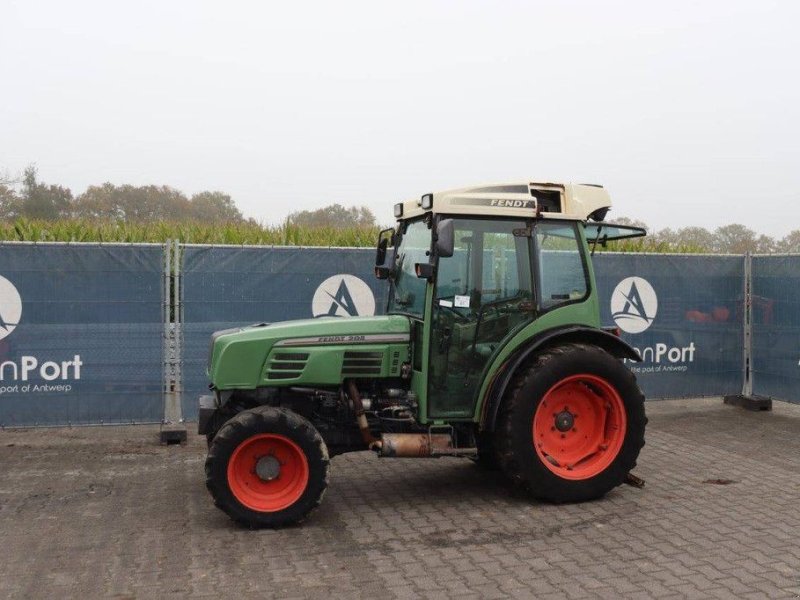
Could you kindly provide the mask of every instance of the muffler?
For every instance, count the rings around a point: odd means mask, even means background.
[[[384,433],[381,437],[381,442],[379,448],[379,456],[401,458],[405,457],[412,458],[473,455],[477,453],[477,448],[454,448],[452,435],[444,433],[422,433],[418,434],[398,433]]]

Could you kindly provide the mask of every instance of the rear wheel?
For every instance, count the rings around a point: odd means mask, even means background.
[[[628,472],[633,469],[644,440],[645,425],[644,398],[632,374],[621,362],[599,347],[580,344],[570,344],[548,350],[537,356],[531,365],[515,379],[501,409],[496,440],[501,467],[512,480],[527,487],[534,496],[548,501],[565,502],[583,501],[599,497],[623,482]]]
[[[327,485],[329,472],[329,456],[324,442],[314,427],[304,418],[290,410],[272,407],[259,407],[238,413],[225,424],[212,439],[206,463],[206,483],[216,505],[237,522],[252,527],[274,527],[301,521],[308,513],[319,505]]]

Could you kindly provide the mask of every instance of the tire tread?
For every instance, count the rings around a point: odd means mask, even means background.
[[[238,413],[224,424],[215,435],[209,449],[205,463],[206,486],[212,497],[215,505],[237,523],[251,528],[266,527],[277,527],[301,522],[321,504],[330,479],[330,459],[324,440],[314,427],[302,416],[288,409],[268,406],[261,406]],[[228,458],[242,440],[237,441],[242,435],[262,433],[275,432],[292,438],[302,446],[307,445],[313,451],[305,452],[311,472],[322,471],[316,482],[311,474],[308,486],[313,493],[307,499],[305,493],[295,504],[281,511],[270,513],[262,513],[248,509],[236,501],[229,489],[226,475]]]
[[[607,490],[592,496],[574,498],[560,490],[547,486],[536,485],[527,475],[523,463],[524,457],[520,457],[514,447],[513,439],[521,422],[526,422],[526,397],[521,391],[533,385],[542,372],[555,362],[563,360],[571,353],[602,353],[610,357],[606,350],[594,345],[581,343],[569,343],[547,349],[533,357],[527,364],[522,366],[506,392],[500,407],[495,435],[496,456],[502,470],[509,480],[515,485],[524,489],[539,499],[556,502],[590,499],[604,494]],[[631,401],[642,406],[640,422],[628,423],[637,436],[632,445],[633,450],[626,453],[620,452],[618,469],[621,474],[613,484],[611,488],[623,483],[625,475],[635,467],[639,452],[645,444],[644,433],[647,422],[643,407],[644,397],[637,383],[635,375],[621,364],[620,376],[627,378],[627,382],[635,393]],[[631,415],[629,410],[627,419],[638,419],[638,413]]]

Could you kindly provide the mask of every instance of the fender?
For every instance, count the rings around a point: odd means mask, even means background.
[[[572,325],[550,329],[541,332],[515,351],[501,367],[491,384],[484,400],[480,423],[480,431],[495,431],[496,420],[503,395],[520,365],[533,354],[553,346],[574,342],[587,343],[599,346],[617,358],[641,362],[641,357],[635,349],[615,335],[604,330],[585,326]]]

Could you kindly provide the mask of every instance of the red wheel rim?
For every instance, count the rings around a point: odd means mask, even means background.
[[[626,433],[626,413],[622,399],[616,388],[600,376],[581,374],[565,378],[549,389],[540,401],[533,418],[532,431],[535,450],[545,466],[559,477],[572,480],[582,480],[596,476],[609,467],[620,452]]]
[[[287,508],[299,500],[306,488],[309,480],[309,470],[307,458],[301,448],[293,441],[285,436],[274,434],[257,434],[243,441],[235,450],[228,463],[227,474],[228,485],[235,498],[243,505],[252,510],[262,512],[275,512]]]

